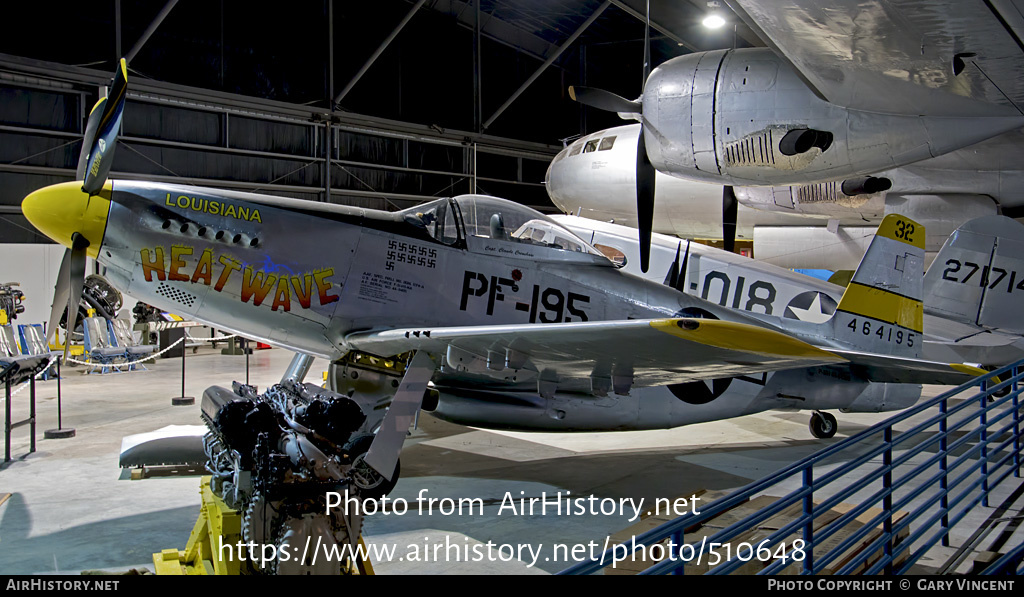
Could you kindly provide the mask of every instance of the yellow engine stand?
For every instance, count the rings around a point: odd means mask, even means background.
[[[233,558],[222,560],[218,548],[222,545],[234,545],[241,540],[241,513],[230,508],[210,489],[211,476],[202,476],[200,492],[202,496],[200,514],[190,535],[185,550],[167,549],[153,555],[156,575],[237,575],[241,573],[240,561]]]
[[[84,345],[78,344],[71,344],[68,350],[68,356],[77,357],[84,355],[85,351]],[[60,330],[59,328],[49,346],[50,350],[59,351],[64,351],[64,343],[60,343]],[[65,335],[65,342],[67,342],[67,335]]]
[[[202,476],[200,491],[202,499],[200,513],[184,550],[166,549],[152,555],[156,575],[238,575],[248,573],[248,568],[235,558],[221,559],[220,545],[231,545],[233,553],[236,543],[243,541],[241,533],[242,514],[228,507],[225,502],[210,489],[211,476]],[[357,561],[350,574],[374,575],[373,567],[369,560]],[[358,544],[363,547],[362,553],[367,553],[361,535]]]

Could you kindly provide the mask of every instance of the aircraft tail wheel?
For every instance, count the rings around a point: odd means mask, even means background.
[[[833,437],[837,433],[838,426],[836,418],[832,415],[828,413],[819,411],[812,414],[809,424],[809,430],[814,437],[820,439],[825,439]]]
[[[364,499],[377,500],[389,494],[395,487],[400,475],[400,461],[396,462],[395,470],[391,480],[389,481],[365,463],[365,457],[374,439],[374,435],[364,435],[353,440],[344,448],[353,460],[352,475],[354,484],[359,490],[359,495]]]

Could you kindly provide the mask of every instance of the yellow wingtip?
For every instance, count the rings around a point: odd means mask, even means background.
[[[982,376],[989,372],[978,367],[961,363],[950,363],[949,366],[953,369],[959,372],[964,373],[973,377]],[[988,380],[990,385],[1000,384],[1002,380],[997,376],[990,376]]]
[[[653,320],[650,324],[654,329],[691,341],[715,347],[761,354],[843,362],[844,358],[831,352],[813,346],[798,339],[776,331],[742,323],[708,319],[676,318],[672,319]]]

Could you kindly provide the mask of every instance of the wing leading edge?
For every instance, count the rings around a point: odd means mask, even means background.
[[[735,0],[729,4],[766,43],[788,59],[814,89],[828,101],[850,108],[887,113],[972,116],[1015,115],[1024,98],[1024,52],[1016,36],[1024,26],[1018,11],[980,0],[793,0],[783,3],[772,0]]]

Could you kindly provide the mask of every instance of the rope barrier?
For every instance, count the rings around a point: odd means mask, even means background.
[[[185,341],[185,337],[181,338],[165,348],[165,349],[136,361],[119,363],[96,363],[88,361],[81,361],[68,357],[66,361],[74,363],[93,367],[114,366],[118,367],[127,366],[131,366],[146,361],[151,360],[170,350],[179,344]]]
[[[168,351],[186,340],[186,337],[182,337],[164,349],[139,360],[130,362],[104,364],[85,361],[81,361],[68,357],[67,361],[86,366],[95,367],[111,366],[120,369],[121,367],[132,366],[155,358]],[[222,336],[211,338],[187,338],[193,341],[213,342],[226,340],[237,336],[237,333],[232,335]],[[50,359],[46,366],[33,377],[37,380],[46,373],[60,355],[53,355]],[[12,391],[11,396],[14,396],[29,386],[30,382],[25,381]]]
[[[135,365],[155,358],[166,352],[188,339],[195,341],[212,342],[221,341],[236,337],[237,333],[232,335],[220,336],[209,338],[191,338],[184,336],[164,349],[137,361],[121,363],[100,364],[86,361],[81,361],[68,357],[67,361],[92,367],[98,367],[109,366],[118,368]],[[33,378],[38,379],[44,375],[62,354],[51,356],[47,365],[40,370]],[[24,381],[17,388],[12,390],[11,395],[12,398],[30,385],[30,381]],[[5,396],[0,401],[7,400]]]
[[[187,339],[192,341],[213,342],[226,340],[238,336],[235,333],[234,335],[220,336],[212,338],[196,338],[184,336],[164,349],[136,361],[106,364],[80,361],[69,357],[67,360],[73,363],[95,367],[113,366],[118,368],[128,366],[132,366],[155,358],[170,350]]]

